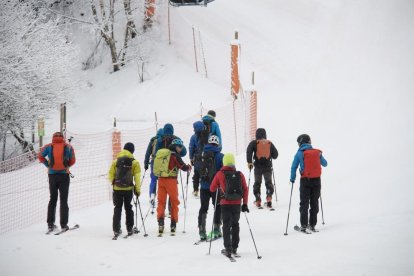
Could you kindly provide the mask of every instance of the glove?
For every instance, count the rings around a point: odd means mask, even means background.
[[[243,204],[241,208],[241,211],[244,212],[245,212],[249,213],[249,210],[247,204]]]
[[[149,164],[147,163],[145,163],[144,166],[145,171],[148,170],[149,166]]]
[[[190,162],[193,167],[194,165],[194,160],[193,158]]]
[[[150,197],[150,204],[153,205],[155,204],[155,194],[151,194]]]
[[[248,169],[251,170],[253,169],[253,163],[248,163]]]
[[[290,179],[290,181],[292,184],[296,181],[295,180]]]
[[[138,198],[140,195],[140,191],[136,191],[134,188],[134,193]]]

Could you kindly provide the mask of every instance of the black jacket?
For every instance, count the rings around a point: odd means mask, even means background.
[[[267,160],[258,160],[256,156],[257,146],[257,140],[261,140],[266,139],[266,133],[265,129],[259,128],[256,132],[256,140],[251,141],[248,146],[246,152],[246,158],[248,163],[254,163],[254,167],[272,167],[272,164],[271,159],[276,159],[278,156],[278,152],[276,148],[272,142],[270,141],[271,144],[270,149],[270,156],[271,158]],[[254,158],[254,162],[253,161]]]

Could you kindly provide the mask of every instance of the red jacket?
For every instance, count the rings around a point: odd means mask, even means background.
[[[180,169],[184,171],[188,171],[190,168],[189,166],[184,163],[181,157],[177,153],[173,151],[171,154],[169,165],[169,170],[175,170],[173,169],[177,168],[177,173],[179,169]],[[168,177],[171,178],[177,178],[177,176],[173,177]]]
[[[215,192],[218,188],[219,187],[222,194],[224,194],[224,192],[226,188],[226,183],[225,178],[224,171],[235,171],[237,170],[233,167],[229,166],[223,166],[216,174],[210,186],[210,190],[211,192]],[[241,173],[240,173],[242,185],[243,193],[243,204],[247,204],[248,202],[248,188],[246,183],[245,176]],[[220,205],[231,205],[229,204],[239,205],[241,204],[241,200],[231,200],[221,199],[220,201]]]

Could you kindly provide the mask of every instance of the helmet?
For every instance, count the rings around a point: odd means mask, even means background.
[[[311,144],[311,140],[310,136],[306,134],[301,134],[303,135],[298,136],[297,141],[299,145],[306,144]]]
[[[218,147],[220,144],[220,142],[218,136],[214,135],[211,135],[208,140],[208,143],[211,144],[216,144]]]
[[[184,146],[183,145],[183,141],[181,139],[177,138],[173,140],[171,144],[172,145]]]

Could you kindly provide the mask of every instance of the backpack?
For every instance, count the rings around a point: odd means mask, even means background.
[[[151,154],[152,158],[155,158],[156,153],[157,149],[157,138],[154,138],[151,143],[152,143],[152,149]]]
[[[211,151],[207,152],[203,152],[201,156],[199,173],[201,181],[206,182],[211,182],[216,172],[215,155],[215,153]]]
[[[68,149],[67,145],[64,143],[57,143],[51,145],[51,151],[50,166],[53,170],[58,171],[66,170],[68,167],[69,161],[68,157],[66,153]]]
[[[320,177],[322,172],[320,160],[321,151],[317,149],[308,149],[303,151],[304,161],[304,169],[301,175],[302,177],[307,178],[316,178]]]
[[[211,120],[203,120],[204,127],[202,131],[201,131],[199,135],[199,139],[201,144],[204,145],[208,144],[208,139],[211,133],[212,129],[212,122],[215,120],[209,121]]]
[[[162,143],[161,147],[159,148],[164,149],[162,148],[167,149],[168,149],[168,148],[171,144],[173,140],[177,138],[175,135],[171,135],[168,134],[164,135],[163,135],[161,139]]]
[[[261,160],[266,159],[264,160],[269,160],[271,156],[271,143],[269,140],[265,140],[265,139],[263,140],[257,140],[256,143],[256,156],[257,160]]]
[[[154,175],[158,177],[175,177],[179,174],[177,168],[172,169],[174,170],[169,170],[169,166],[170,160],[172,153],[169,149],[159,149],[156,154],[154,161],[153,172]]]
[[[121,157],[117,158],[116,167],[116,173],[114,183],[116,186],[124,188],[128,187],[133,186],[133,182],[132,165],[134,158],[130,158],[126,156]]]
[[[223,171],[225,176],[226,186],[225,184],[226,189],[224,192],[224,198],[227,200],[239,200],[243,198],[243,191],[240,172],[238,171]]]

